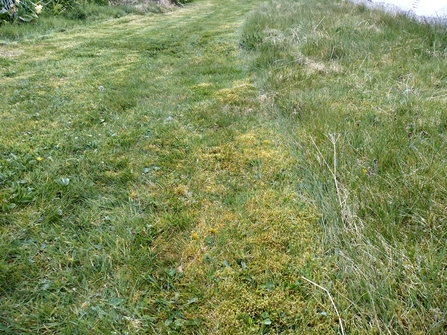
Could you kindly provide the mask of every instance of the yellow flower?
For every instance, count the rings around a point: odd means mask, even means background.
[[[199,238],[199,235],[195,232],[194,231],[191,235],[191,239],[196,240],[200,239]]]
[[[40,157],[38,157],[35,159],[39,162],[43,160],[43,158],[39,156]]]
[[[36,14],[39,14],[41,11],[43,7],[42,5],[37,5],[36,4],[35,9]]]

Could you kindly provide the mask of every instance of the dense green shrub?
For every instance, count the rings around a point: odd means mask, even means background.
[[[22,23],[36,21],[42,14],[48,19],[58,17],[66,18],[70,20],[85,20],[90,17],[103,16],[109,13],[113,17],[118,17],[127,13],[158,13],[163,12],[172,5],[180,5],[192,2],[192,0],[168,0],[159,2],[154,0],[51,0],[45,3],[37,2],[35,3],[29,0],[1,0],[0,5],[0,25]],[[115,13],[116,11],[124,13],[118,14]],[[99,10],[100,6],[103,9]],[[106,9],[107,6],[110,10]]]
[[[38,3],[34,3],[29,0],[17,0],[13,1],[1,1],[0,18],[0,25],[6,23],[11,23],[30,22],[36,20],[43,9],[43,5],[39,2]]]

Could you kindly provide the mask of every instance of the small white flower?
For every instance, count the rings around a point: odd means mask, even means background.
[[[42,5],[37,5],[36,4],[35,9],[36,14],[39,14],[41,11],[43,7]]]

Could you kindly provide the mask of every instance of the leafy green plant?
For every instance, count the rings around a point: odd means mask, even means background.
[[[8,8],[2,7],[0,9],[0,23],[22,23],[27,22],[36,21],[44,6],[40,3],[34,3],[30,0],[16,0],[7,7]]]
[[[27,182],[25,181],[21,181],[17,182],[12,182],[10,187],[3,191],[0,198],[1,204],[1,208],[3,212],[8,212],[14,209],[18,206],[30,203],[34,200],[33,191],[31,187],[26,186]]]

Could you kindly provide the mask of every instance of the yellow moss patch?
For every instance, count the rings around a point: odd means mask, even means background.
[[[318,234],[315,211],[311,208],[300,210],[300,201],[288,181],[274,180],[297,163],[288,154],[281,138],[267,128],[236,135],[233,140],[210,148],[203,148],[196,155],[201,169],[193,179],[197,185],[206,185],[200,189],[208,194],[219,195],[218,190],[224,190],[221,198],[201,200],[198,212],[198,220],[187,242],[182,247],[181,263],[183,274],[181,285],[185,287],[194,287],[204,294],[203,300],[191,315],[198,314],[208,326],[208,334],[236,334],[259,333],[265,322],[271,322],[274,327],[285,329],[296,322],[296,318],[305,307],[306,300],[298,290],[291,288],[298,279],[300,270],[313,261],[313,255],[317,254],[315,238]],[[225,186],[225,182],[237,179],[245,187],[242,196]],[[235,205],[228,205],[221,199],[240,196],[244,199]]]
[[[213,93],[214,89],[214,85],[209,83],[200,83],[200,84],[192,86],[192,89],[197,92],[203,95],[210,95]]]
[[[175,195],[180,196],[186,196],[190,193],[189,192],[188,186],[184,185],[178,185],[174,190]]]
[[[246,82],[242,82],[236,81],[232,88],[228,88],[222,89],[216,92],[216,94],[220,101],[224,104],[235,105],[239,104],[243,102],[247,99],[247,96],[250,96],[254,89],[254,86],[251,84]]]

